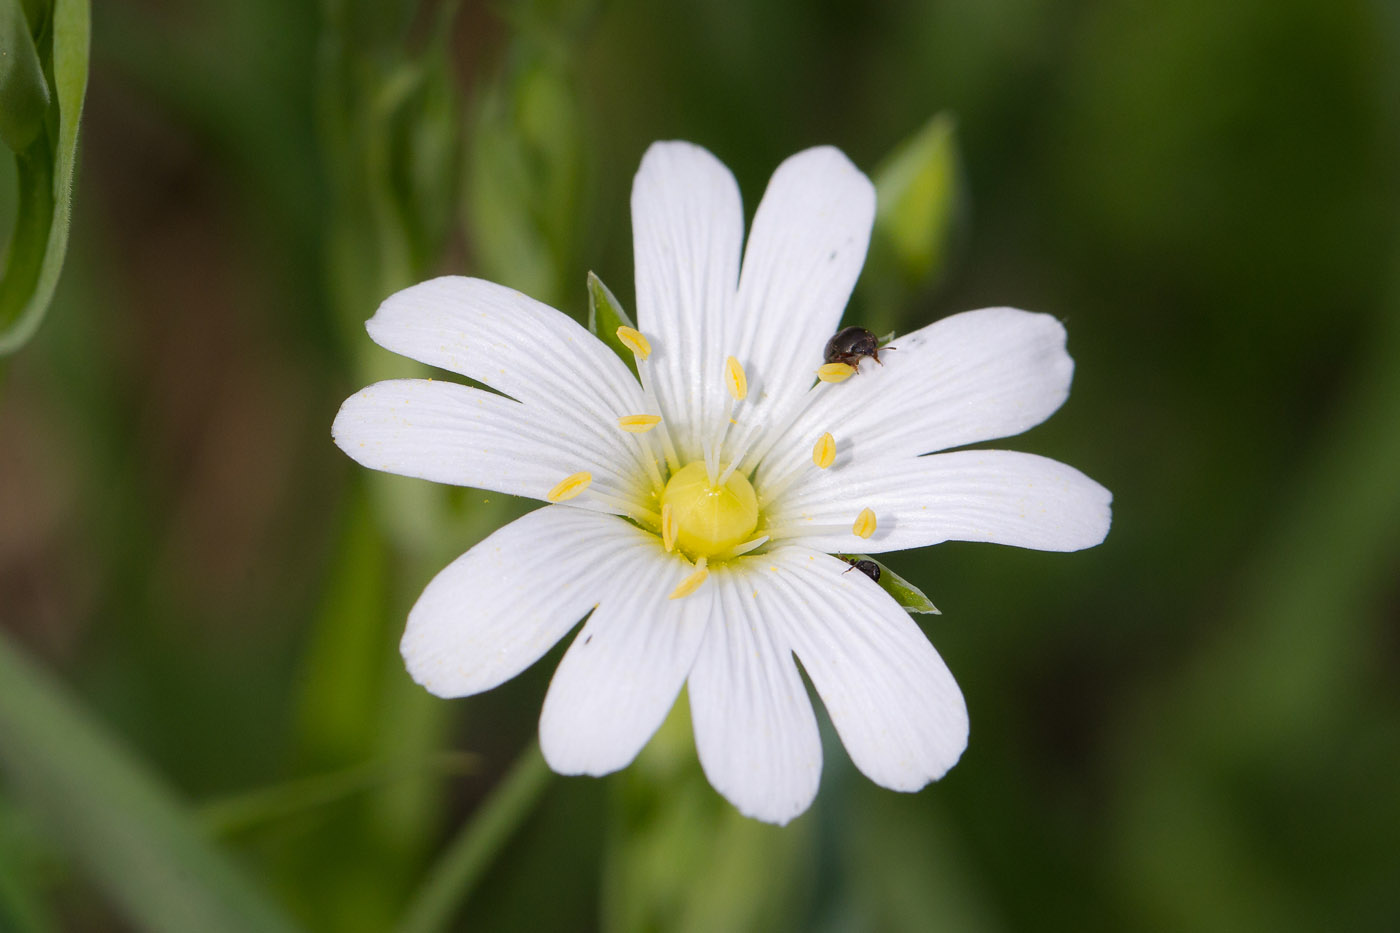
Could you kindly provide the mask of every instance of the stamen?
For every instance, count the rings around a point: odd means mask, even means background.
[[[621,342],[634,352],[637,359],[637,369],[644,395],[650,407],[657,411],[662,411],[652,380],[649,367],[645,362],[651,353],[651,346],[649,340],[637,330],[623,325],[618,328],[617,335]],[[680,468],[680,460],[666,424],[662,420],[659,434],[663,453],[669,469],[672,473]],[[640,442],[649,449],[650,442]],[[655,471],[656,465],[652,461],[651,468]]]
[[[726,385],[731,396],[736,401],[743,401],[747,395],[747,384],[746,375],[742,366],[736,358],[732,355],[727,358],[726,365]]]
[[[840,362],[824,363],[816,372],[818,379],[823,382],[830,383],[840,383],[856,373],[856,369],[848,364]]]
[[[674,515],[672,505],[668,503],[662,506],[661,515],[661,528],[663,545],[666,552],[673,552],[679,531],[679,527]]]
[[[836,446],[833,436],[828,432],[821,435],[817,440],[813,448],[812,457],[814,464],[819,468],[825,470],[834,462],[836,451]]]
[[[545,498],[550,502],[557,503],[571,499],[579,495],[587,489],[593,480],[590,472],[582,471],[571,475],[562,480],[547,493]]]
[[[727,560],[749,552],[766,543],[769,539],[769,535],[764,535],[738,545],[731,549],[716,556],[716,560]]]
[[[639,331],[631,327],[623,325],[618,327],[616,334],[617,338],[640,360],[646,360],[651,352],[651,346],[648,339]]]
[[[713,486],[718,486],[718,466],[719,452],[716,446],[707,439],[702,442],[702,450],[703,460],[709,482]]]
[[[683,580],[673,591],[668,598],[672,600],[679,599],[689,595],[701,586],[708,577],[707,558],[701,557],[695,564],[695,570]]]
[[[722,486],[741,464],[750,447],[758,439],[758,433],[752,431],[744,436],[730,462],[728,466],[719,478],[718,483]]]
[[[660,415],[644,414],[638,414],[618,417],[618,423],[622,430],[635,434],[647,433],[661,421]]]
[[[866,507],[858,514],[851,531],[857,536],[864,539],[868,539],[875,533],[877,522],[875,513],[870,508]]]
[[[806,521],[797,521],[786,524],[771,526],[765,529],[770,540],[775,541],[796,537],[809,537],[819,535],[837,535],[845,533],[849,530],[848,526],[825,523],[818,523]]]
[[[621,497],[603,493],[594,488],[590,493],[590,500],[614,510],[616,514],[626,516],[643,525],[654,527],[660,527],[660,517],[657,513]]]

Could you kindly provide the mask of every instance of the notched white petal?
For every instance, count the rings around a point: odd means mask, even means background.
[[[686,142],[660,142],[648,148],[634,181],[631,200],[637,299],[637,324],[651,341],[652,352],[647,361],[662,414],[683,460],[693,460],[701,455],[702,429],[718,420],[727,394],[719,377],[726,354],[723,337],[738,278],[743,229],[743,215],[738,186],[729,170],[705,149]]]
[[[785,530],[784,536],[824,551],[877,553],[926,546],[950,540],[987,542],[1048,551],[1074,551],[1102,543],[1111,524],[1111,492],[1078,470],[1047,458],[1021,452],[969,450],[912,458],[902,461],[857,463],[841,470],[810,471],[768,510],[769,521]],[[851,533],[850,517],[866,507],[879,517],[878,527],[866,541]]]
[[[709,619],[712,588],[702,587],[684,599],[669,601],[668,595],[691,568],[683,558],[660,551],[654,536],[638,531],[645,539],[604,563],[611,584],[570,646],[553,677],[540,718],[540,738],[543,755],[552,769],[561,774],[607,774],[629,764],[664,720],[689,673]]]
[[[726,343],[762,385],[752,402],[754,416],[785,422],[812,382],[814,372],[821,365],[823,344],[835,331],[864,262],[875,215],[875,186],[839,150],[826,145],[801,152],[784,161],[775,172],[756,212],[744,259],[733,320],[727,329]]]
[[[784,624],[801,624],[792,607],[762,578],[733,567],[717,570],[714,584],[718,593],[713,616],[687,685],[698,755],[709,782],[745,816],[783,825],[808,809],[817,792],[822,764],[821,746],[815,716],[785,636]]]
[[[859,771],[883,787],[912,792],[943,776],[957,761],[968,743],[968,716],[962,694],[948,669],[917,625],[879,586],[861,573],[843,573],[850,567],[842,560],[803,548],[791,547],[777,549],[766,557],[777,570],[770,576],[775,586],[785,592],[789,610],[784,620],[788,639],[826,707],[838,734]]]
[[[814,433],[838,424],[850,442],[850,456],[857,462],[898,459],[1018,434],[1048,418],[1067,399],[1074,366],[1067,352],[1065,328],[1054,316],[1006,308],[990,308],[953,315],[897,339],[898,352],[881,355],[882,366],[865,365],[857,378],[814,390],[807,406],[774,444],[756,479],[779,482],[803,466],[799,444]]]
[[[490,689],[520,673],[545,653],[611,589],[614,563],[622,553],[635,549],[639,530],[619,518],[560,507],[546,507],[530,513],[494,532],[441,571],[428,585],[411,610],[400,648],[412,679],[440,697],[460,697]]]
[[[611,441],[621,433],[612,428],[607,436],[599,436],[582,423],[489,392],[445,381],[408,379],[375,383],[345,400],[332,426],[332,436],[338,446],[361,465],[392,473],[545,500],[565,477],[587,476],[608,501],[583,495],[572,504],[601,511],[625,512],[638,510],[639,488],[634,475],[627,473],[628,461],[617,456]],[[577,480],[567,492],[584,492]]]

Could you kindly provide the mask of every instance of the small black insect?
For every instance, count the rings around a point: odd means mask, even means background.
[[[842,558],[851,566],[844,572],[848,573],[852,570],[858,569],[873,581],[878,583],[881,575],[881,567],[875,562],[868,559],[864,559]]]
[[[838,332],[827,341],[824,351],[824,362],[829,363],[844,363],[858,370],[860,360],[869,356],[882,365],[878,355],[881,349],[891,350],[895,347],[880,347],[877,337],[870,330],[857,326],[848,326]]]

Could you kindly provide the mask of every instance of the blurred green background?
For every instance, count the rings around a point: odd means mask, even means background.
[[[302,2],[97,3],[68,262],[45,326],[0,373],[0,930],[273,930],[1389,930],[1400,924],[1400,8],[1386,0],[767,2]],[[1064,318],[1078,370],[1070,402],[1049,423],[1004,444],[1071,462],[1115,492],[1115,526],[1104,546],[1069,556],[952,543],[890,559],[945,612],[920,620],[965,690],[973,727],[966,757],[943,781],[912,797],[879,790],[855,772],[830,734],[822,790],[813,809],[784,830],[744,821],[709,789],[671,726],[630,770],[604,780],[546,777],[529,746],[556,651],[520,679],[472,700],[437,702],[407,680],[395,647],[409,605],[438,568],[527,504],[361,471],[330,444],[329,424],[342,398],[370,380],[417,370],[371,346],[361,325],[387,293],[440,271],[491,277],[582,317],[592,269],[631,307],[629,181],[648,142],[675,137],[702,143],[735,170],[750,213],[778,161],[809,144],[833,143],[873,174],[922,129],[929,215],[912,244],[886,224],[847,319],[906,330],[964,308],[1007,303]],[[17,169],[0,157],[0,231],[12,227]]]

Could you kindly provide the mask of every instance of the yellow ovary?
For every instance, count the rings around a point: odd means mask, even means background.
[[[748,541],[759,520],[757,498],[747,478],[735,471],[720,485],[713,484],[703,461],[694,461],[673,474],[662,493],[661,502],[663,515],[669,513],[675,529],[675,545],[692,558],[708,557],[732,550]]]

